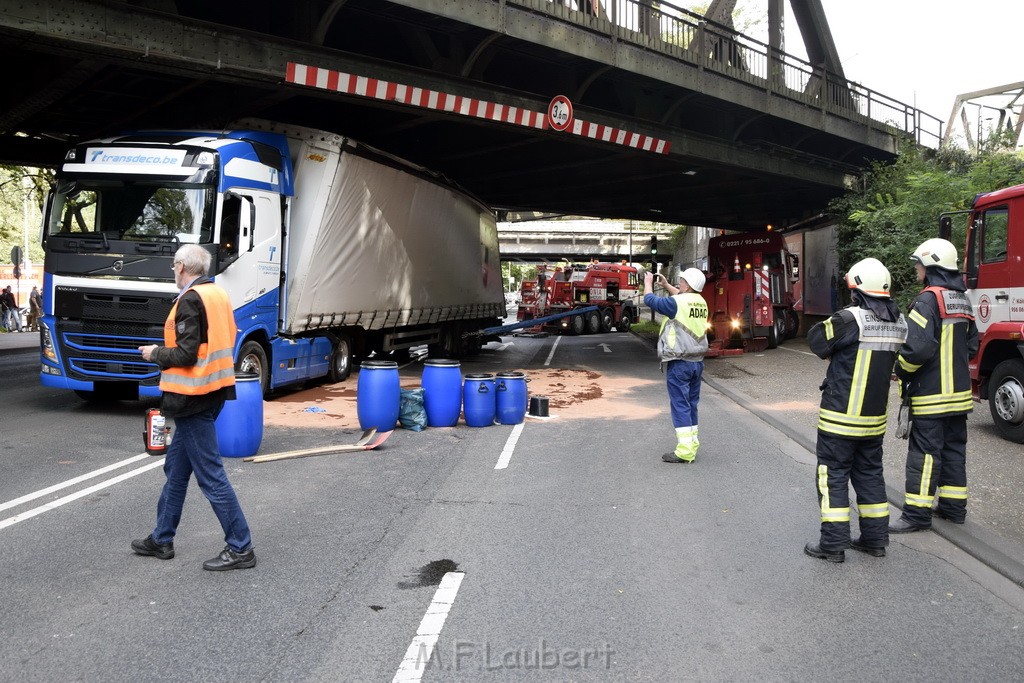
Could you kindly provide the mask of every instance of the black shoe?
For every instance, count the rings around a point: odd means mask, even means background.
[[[679,463],[688,464],[693,462],[693,460],[688,460],[682,459],[677,456],[673,453],[667,453],[662,455],[662,461],[669,463]]]
[[[964,524],[965,520],[964,518],[954,518],[949,516],[938,508],[933,511],[933,515],[948,521],[954,524],[960,525]]]
[[[228,546],[216,557],[203,563],[203,569],[211,571],[224,571],[228,570],[250,568],[256,566],[256,557],[253,548],[240,553],[235,551]]]
[[[851,548],[860,552],[862,552],[874,557],[886,557],[886,547],[879,547],[869,546],[863,543],[862,539],[856,539],[851,542]]]
[[[140,555],[157,557],[158,559],[165,560],[172,559],[175,554],[173,543],[159,544],[154,541],[152,535],[144,539],[132,540],[131,545],[134,552]]]
[[[843,563],[845,560],[845,551],[831,551],[822,549],[819,544],[807,543],[804,549],[805,554],[815,558],[822,559],[835,563]]]
[[[922,526],[911,523],[902,518],[890,523],[889,528],[889,534],[899,534],[910,533],[920,531],[929,530],[931,526]]]

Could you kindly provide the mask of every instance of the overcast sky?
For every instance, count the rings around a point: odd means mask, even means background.
[[[1021,57],[1024,23],[1024,0],[822,0],[828,22],[847,77],[866,87],[911,105],[945,122],[949,116],[956,96],[963,93],[1024,81],[1024,61]],[[794,19],[786,18],[786,51],[793,53],[803,45]]]

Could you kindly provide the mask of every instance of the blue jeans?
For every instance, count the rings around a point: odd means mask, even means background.
[[[698,425],[698,406],[703,368],[703,362],[697,362],[678,360],[667,363],[666,370],[667,389],[670,400],[671,415],[674,427],[678,428]]]
[[[167,479],[158,503],[157,524],[152,536],[156,543],[163,544],[172,542],[181,517],[190,478],[193,473],[201,490],[210,503],[224,531],[226,544],[237,553],[247,551],[251,546],[250,530],[233,489],[227,477],[218,447],[215,423],[219,408],[211,408],[195,414],[176,418],[173,439],[168,449],[163,469]]]

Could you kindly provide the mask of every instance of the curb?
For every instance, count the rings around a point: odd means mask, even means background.
[[[941,519],[933,518],[933,532],[948,541],[1015,584],[1024,588],[1024,563],[1000,550],[996,547],[1011,544],[996,534],[970,521],[957,525]],[[704,374],[702,381],[788,437],[812,455],[816,454],[816,440],[784,423],[774,416],[758,409],[745,395],[730,389]],[[904,492],[886,484],[887,501],[898,509],[902,509]],[[656,350],[656,346],[649,340],[639,335],[634,335],[650,348]]]

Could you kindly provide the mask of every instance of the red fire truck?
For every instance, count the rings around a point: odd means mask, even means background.
[[[636,268],[625,264],[595,263],[540,270],[536,281],[524,281],[520,292],[521,298],[517,316],[519,321],[526,321],[564,312],[596,306],[597,310],[565,317],[545,323],[542,328],[548,331],[566,332],[570,334],[590,334],[612,330],[627,331],[638,318],[639,279]]]
[[[1024,444],[1024,184],[976,196],[971,209],[968,213],[966,249],[963,268],[968,296],[973,306],[980,337],[979,352],[970,365],[975,400],[987,399],[995,426],[1003,438]],[[940,236],[950,240],[954,213],[940,216]]]
[[[708,281],[702,293],[708,304],[710,313],[709,356],[720,355],[726,348],[753,351],[774,348],[797,331],[798,320],[794,310],[793,284],[798,278],[798,258],[789,252],[782,234],[768,233],[726,235],[710,239],[708,250]]]

